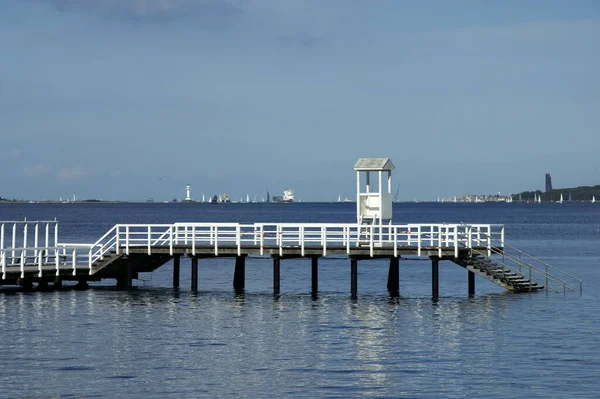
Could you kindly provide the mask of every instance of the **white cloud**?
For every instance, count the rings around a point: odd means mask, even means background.
[[[47,175],[51,172],[52,168],[48,165],[44,164],[37,164],[33,165],[28,165],[23,168],[23,175],[27,176],[28,177],[39,177]]]
[[[89,173],[88,170],[81,166],[74,166],[76,167],[68,168],[62,168],[58,174],[59,181],[60,180],[74,180],[79,179],[85,176]]]

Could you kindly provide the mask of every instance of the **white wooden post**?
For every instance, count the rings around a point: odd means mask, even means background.
[[[39,231],[39,223],[36,223],[34,229],[34,258],[38,259],[37,258],[38,251],[39,237],[38,238]]]
[[[27,257],[27,248],[28,242],[27,238],[28,232],[28,225],[25,221],[23,231],[23,244],[22,246],[25,253],[24,256],[26,260]]]
[[[393,237],[394,253],[394,257],[397,257],[398,255],[398,247],[397,242],[398,232],[398,228],[399,227],[395,226],[393,228]]]
[[[92,260],[92,248],[94,248],[90,246],[88,253],[88,259],[89,275],[91,276],[93,273],[93,268],[92,270],[93,265]]]
[[[72,275],[75,276],[76,274],[76,260],[77,256],[76,252],[76,248],[73,248],[72,253],[72,270],[73,268]]]
[[[192,226],[192,255],[196,256],[196,227],[194,226]]]
[[[12,255],[12,259],[11,263],[15,264],[16,252],[15,248],[17,247],[16,244],[16,232],[17,224],[15,223],[13,224],[12,237],[12,249],[13,247]]]
[[[119,225],[116,225],[115,228],[115,244],[116,254],[118,255],[121,253],[120,248],[120,231],[119,233],[120,228]]]
[[[325,226],[321,228],[321,232],[323,241],[323,256],[326,256],[327,254],[327,229]]]
[[[24,269],[25,265],[25,248],[21,249],[20,265],[20,269],[21,273],[20,277],[23,278],[25,277]]]
[[[130,236],[129,238],[130,232],[130,227],[131,226],[127,225],[125,227],[125,251],[126,255],[128,255],[130,254],[129,250],[129,246]]]
[[[0,250],[1,255],[0,256],[0,261],[2,268],[2,279],[6,279],[6,251],[4,250]]]
[[[147,254],[150,255],[151,255],[151,227],[149,224],[147,227]]]
[[[236,237],[237,251],[237,255],[240,256],[241,256],[241,226],[238,224],[236,227]]]
[[[49,261],[49,242],[50,224],[48,223],[46,223],[45,230],[45,263],[48,263]]]
[[[42,273],[43,255],[43,251],[39,251],[37,256],[38,266],[38,277],[42,278]]]
[[[299,230],[300,237],[301,255],[303,258],[305,255],[305,228],[304,226],[300,226],[300,232]]]
[[[218,225],[215,225],[214,228],[215,239],[214,242],[214,250],[215,256],[218,256]]]

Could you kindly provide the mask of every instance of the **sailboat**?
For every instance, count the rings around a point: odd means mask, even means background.
[[[563,195],[561,192],[560,198],[558,202],[558,203],[562,204],[563,202]]]
[[[596,202],[595,197],[596,196],[593,196],[591,202],[591,203],[595,203]]]
[[[337,202],[341,202],[341,195],[338,195]]]
[[[246,203],[250,203],[250,199],[249,194],[247,194],[246,199]]]

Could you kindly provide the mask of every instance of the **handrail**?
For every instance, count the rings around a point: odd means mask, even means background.
[[[505,256],[517,265],[524,266],[529,269],[543,275],[544,277],[548,277],[556,283],[561,284],[564,288],[573,291],[575,289],[567,285],[567,282],[552,274],[528,262],[518,258],[513,255],[504,253],[500,251],[493,249],[492,251],[496,254]],[[503,264],[509,267],[505,262],[500,262]],[[523,274],[520,270],[519,273]]]
[[[494,246],[490,244],[488,247],[488,252],[493,252],[504,257],[510,257],[517,259],[512,261],[518,265],[519,263],[529,269],[533,267],[538,270],[538,273],[544,275],[545,277],[554,276],[560,281],[564,289],[568,289],[572,291],[576,291],[572,287],[568,286],[565,281],[547,271],[542,270],[530,263],[507,252],[506,248],[515,251],[526,259],[529,259],[539,263],[552,270],[570,278],[579,283],[580,292],[582,292],[582,280],[563,270],[551,265],[546,262],[504,242],[502,244],[503,251],[496,251]],[[489,235],[488,236],[491,240],[495,239]]]
[[[571,274],[549,264],[544,261],[529,254],[525,252],[507,244],[505,244],[505,247],[507,247],[521,254],[526,256],[526,257],[534,260],[554,270],[558,271],[563,274],[575,280],[580,283],[580,287],[582,284],[582,280],[572,275]]]
[[[522,271],[518,271],[508,265],[504,262],[496,261],[500,266],[503,271],[505,267],[509,270],[520,275],[520,276],[524,278],[528,278],[531,282],[535,282],[539,284],[544,286],[546,290],[551,290],[557,293],[561,292],[548,284],[548,279],[554,282],[563,286],[564,291],[567,287],[572,291],[574,290],[567,286],[565,282],[557,277],[547,273],[531,264],[524,264],[525,268],[530,272],[534,271],[538,274],[546,278],[546,283],[545,283],[536,277],[530,274],[529,276],[525,275]],[[473,252],[480,254],[487,257],[486,254],[480,251],[473,249]],[[492,250],[495,254],[501,255],[502,253],[498,251]]]

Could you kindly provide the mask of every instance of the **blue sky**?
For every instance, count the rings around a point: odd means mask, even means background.
[[[471,193],[506,193],[544,188],[544,173],[552,173],[554,187],[600,184],[600,3],[596,1],[486,1],[198,0],[2,0],[0,10],[0,197],[36,199],[68,197],[135,200],[183,198],[185,183],[191,183],[193,197],[226,192],[235,197],[275,195],[290,187],[302,201],[326,201],[355,194],[354,162],[360,157],[390,157],[396,166],[393,186],[400,185],[400,200],[427,199]]]

